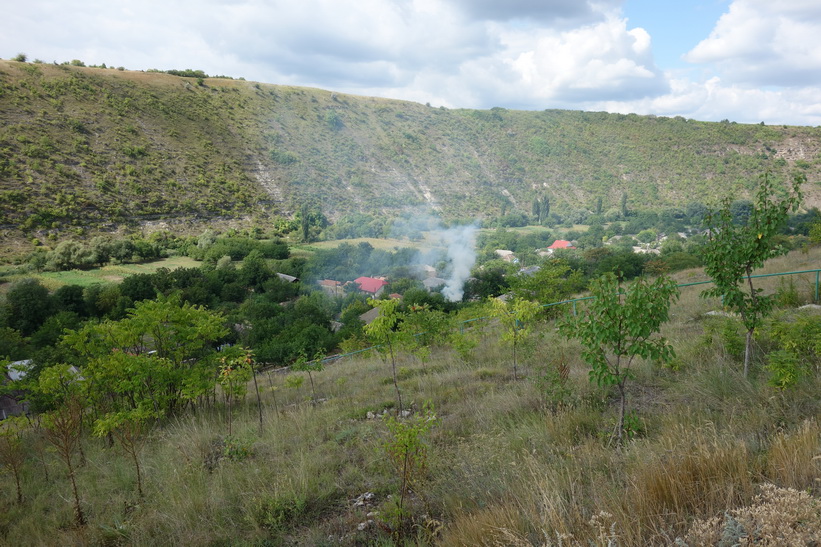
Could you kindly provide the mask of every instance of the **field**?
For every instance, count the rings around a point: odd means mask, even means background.
[[[23,275],[12,274],[5,277],[9,282],[18,277],[32,277],[41,281],[43,285],[52,290],[64,285],[79,285],[84,287],[98,283],[117,282],[130,275],[141,273],[153,273],[162,268],[172,269],[198,267],[201,263],[187,257],[177,256],[146,263],[136,264],[109,265],[99,268],[84,270],[73,270],[56,272],[27,273]]]

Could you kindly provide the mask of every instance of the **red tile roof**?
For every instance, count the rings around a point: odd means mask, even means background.
[[[570,241],[564,240],[557,240],[547,248],[549,249],[570,249],[574,248]]]
[[[360,277],[354,280],[354,281],[359,287],[362,291],[375,294],[384,286],[388,285],[388,282],[384,280],[368,277]]]

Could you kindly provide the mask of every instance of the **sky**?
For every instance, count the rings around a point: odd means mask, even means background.
[[[6,6],[0,19],[0,58],[10,59],[21,53],[44,62],[80,60],[89,65],[122,66],[131,70],[191,69],[265,83],[315,87],[343,93],[401,99],[451,108],[563,109],[677,116],[705,121],[821,126],[821,3],[817,0],[29,0]]]

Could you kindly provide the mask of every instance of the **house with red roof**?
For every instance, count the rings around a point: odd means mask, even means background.
[[[566,240],[557,240],[547,248],[549,249],[555,250],[558,249],[575,249],[571,242]]]
[[[575,249],[571,242],[566,240],[555,240],[550,246],[544,249],[537,251],[538,255],[543,257],[552,255],[555,250],[560,249]]]
[[[360,277],[354,280],[354,282],[359,288],[361,291],[377,296],[384,290],[384,287],[388,285],[387,281],[383,279],[370,277]]]

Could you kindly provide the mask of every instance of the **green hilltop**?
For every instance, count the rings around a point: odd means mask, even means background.
[[[348,95],[323,90],[274,85],[222,78],[187,77],[163,73],[0,60],[0,219],[5,239],[66,230],[107,229],[149,221],[176,223],[218,219],[255,220],[292,216],[304,202],[310,202],[331,219],[358,212],[394,214],[409,207],[424,206],[438,210],[447,218],[488,218],[515,211],[530,213],[534,200],[548,197],[554,210],[592,210],[601,198],[603,211],[618,208],[625,194],[632,208],[682,208],[690,201],[710,202],[725,195],[746,198],[762,172],[770,171],[781,181],[796,168],[807,174],[806,207],[821,204],[821,128],[712,123],[677,118],[554,110],[534,111],[445,109],[410,102]]]

